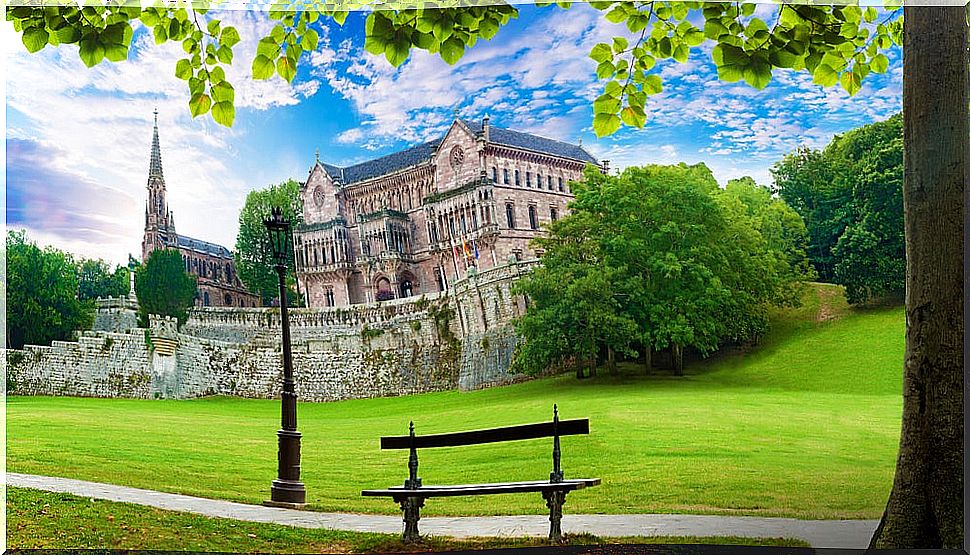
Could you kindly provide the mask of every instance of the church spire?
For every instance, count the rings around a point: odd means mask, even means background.
[[[154,111],[154,126],[151,152],[149,176],[156,176],[162,178],[163,176],[158,131],[157,119],[158,113],[157,107]]]

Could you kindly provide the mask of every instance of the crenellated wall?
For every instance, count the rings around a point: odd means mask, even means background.
[[[524,310],[524,300],[512,294],[511,284],[534,265],[532,261],[499,267],[463,280],[444,293],[341,308],[289,310],[293,362],[297,393],[301,400],[320,401],[399,395],[454,389],[474,389],[522,379],[507,372],[517,339],[508,322]],[[8,394],[149,398],[189,398],[217,394],[257,398],[277,398],[282,382],[282,356],[279,308],[197,308],[179,331],[171,318],[152,317],[149,330],[134,327],[134,310],[105,301],[99,311],[94,330],[84,332],[77,342],[56,342],[50,347],[27,346],[24,350],[6,350]]]

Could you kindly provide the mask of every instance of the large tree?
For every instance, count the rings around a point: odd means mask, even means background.
[[[109,264],[103,260],[97,259],[81,259],[77,265],[77,272],[79,284],[78,296],[81,301],[101,298],[126,296],[129,291],[129,271],[127,267],[118,265],[112,272]]]
[[[187,309],[193,306],[197,293],[197,281],[195,277],[187,273],[180,252],[175,249],[160,249],[152,252],[145,263],[137,269],[135,276],[135,288],[139,306],[139,325],[146,328],[149,324],[149,315],[157,315],[175,317],[181,326],[187,319]]]
[[[9,348],[22,348],[25,344],[48,345],[54,340],[69,340],[75,331],[89,328],[93,320],[92,305],[78,300],[78,282],[74,262],[69,254],[50,247],[42,249],[28,239],[24,231],[8,231],[6,243],[6,341]]]
[[[884,121],[864,126],[837,137],[823,150],[800,149],[788,155],[771,169],[775,179],[774,187],[781,197],[794,206],[806,221],[812,242],[809,248],[813,263],[823,279],[845,286],[849,303],[859,303],[888,295],[901,297],[905,288],[905,248],[903,222],[903,123],[901,114]]]
[[[291,229],[295,226],[302,224],[303,214],[299,183],[293,180],[288,181],[262,189],[249,191],[239,217],[239,230],[236,243],[236,264],[239,277],[249,290],[260,295],[263,305],[268,306],[279,297],[278,276],[268,243],[269,235],[263,221],[268,218],[272,209],[278,207],[282,209],[283,217],[291,222]],[[287,248],[288,256],[286,282],[289,288],[295,287],[295,266],[292,234],[287,238]],[[288,291],[288,299],[291,305],[300,305],[300,299],[298,295]]]
[[[544,268],[523,279],[518,288],[532,300],[530,308],[517,324],[525,340],[521,354],[534,370],[572,356],[584,361],[602,348],[609,352],[629,352],[637,343],[644,350],[672,350],[675,373],[681,374],[683,347],[691,347],[708,354],[724,343],[754,340],[767,329],[766,305],[796,302],[799,283],[808,276],[804,252],[804,229],[799,217],[765,189],[748,180],[732,183],[728,190],[721,190],[706,165],[629,168],[617,176],[602,175],[596,168],[588,168],[581,183],[572,184],[576,196],[567,215],[551,225],[549,235],[534,242],[543,252]]]
[[[904,184],[907,267],[907,353],[904,368],[904,419],[896,482],[873,544],[885,547],[961,547],[963,527],[962,483],[962,344],[964,332],[962,274],[963,200],[968,152],[967,20],[965,6],[905,7],[905,30],[896,7],[886,17],[871,7],[780,4],[771,25],[756,15],[754,2],[625,2],[610,0],[590,3],[640,37],[632,45],[625,36],[595,47],[590,55],[598,62],[597,75],[608,82],[594,104],[594,130],[607,135],[623,124],[642,126],[647,115],[646,95],[662,90],[661,76],[650,72],[657,59],[687,60],[691,48],[710,40],[716,43],[710,51],[722,80],[743,81],[759,89],[767,85],[775,68],[808,71],[820,86],[840,85],[851,94],[859,90],[867,74],[888,69],[888,58],[881,52],[899,43],[904,48]],[[232,125],[234,92],[221,65],[231,63],[239,32],[182,5],[145,8],[121,4],[105,6],[15,7],[6,10],[27,49],[34,53],[49,44],[77,43],[80,58],[91,67],[106,58],[115,62],[127,58],[134,19],[151,28],[157,42],[180,41],[189,56],[175,63],[176,74],[188,81],[190,111],[195,115],[210,113],[219,124]],[[368,13],[366,48],[400,66],[414,47],[436,53],[453,64],[479,39],[490,39],[517,11],[507,4],[456,8],[439,1],[432,7],[384,3],[385,10]],[[356,1],[341,6],[285,2],[274,4],[268,16],[280,22],[260,43],[252,66],[254,77],[267,79],[276,73],[291,82],[302,54],[316,49],[319,33],[314,24],[322,16],[342,22]],[[692,23],[703,17],[703,29]]]

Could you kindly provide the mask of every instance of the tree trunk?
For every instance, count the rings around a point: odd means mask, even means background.
[[[673,372],[675,376],[683,376],[683,355],[682,346],[678,344],[671,344],[671,353]]]
[[[650,346],[645,346],[644,349],[644,363],[643,361],[644,374],[649,374],[651,370],[652,364],[652,359],[651,361],[652,354]]]
[[[615,352],[611,347],[607,347],[607,367],[610,375],[616,376],[618,373],[615,357]]]
[[[904,66],[904,203],[907,269],[906,276],[906,342],[903,383],[903,413],[900,443],[893,488],[881,521],[870,544],[877,548],[962,548],[963,536],[963,348],[964,344],[963,259],[965,189],[970,138],[968,131],[968,76],[966,8],[962,7],[905,7]]]
[[[585,378],[584,369],[584,361],[580,360],[576,360],[576,379],[581,380]]]

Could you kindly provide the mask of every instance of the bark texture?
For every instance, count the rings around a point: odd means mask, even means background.
[[[887,506],[870,545],[877,548],[963,548],[963,399],[964,296],[963,283],[964,204],[970,143],[968,128],[968,87],[967,24],[965,7],[905,7],[903,99],[904,129],[904,203],[907,265],[906,280],[906,343],[903,386],[904,401],[901,436],[894,483]]]

